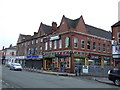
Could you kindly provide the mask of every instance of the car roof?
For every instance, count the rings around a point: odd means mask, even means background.
[[[14,65],[21,65],[18,63],[11,63]]]

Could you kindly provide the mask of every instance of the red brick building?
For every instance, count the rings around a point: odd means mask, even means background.
[[[59,26],[54,22],[53,21],[52,26],[49,26],[42,23],[40,25],[38,32],[33,35],[34,36],[24,35],[20,35],[17,45],[18,45],[18,56],[26,56],[35,57],[34,55],[43,55],[43,58],[39,59],[43,61],[43,69],[48,70],[46,69],[50,69],[58,71],[58,70],[62,71],[73,72],[75,66],[82,65],[98,65],[100,66],[111,65],[112,59],[112,53],[111,36],[111,32],[106,31],[89,25],[85,24],[84,20],[82,16],[79,18],[74,20],[67,18],[64,16],[63,16]],[[34,63],[36,59],[29,59],[29,63]],[[36,67],[35,64],[28,64]],[[28,57],[27,57],[27,59],[30,58]],[[26,46],[26,47],[24,46],[25,44]],[[36,42],[38,43],[33,43]],[[34,61],[34,62],[30,62],[33,61]]]
[[[44,55],[44,69],[50,68],[59,69],[64,71],[73,72],[75,66],[78,65],[100,65],[102,66],[107,65],[111,65],[112,56],[111,43],[111,32],[106,31],[89,25],[86,25],[82,16],[80,18],[73,20],[70,19],[63,16],[59,27],[55,26],[58,24],[53,23],[54,29],[51,30],[47,35],[43,42],[44,42],[44,48],[45,46]],[[51,64],[52,62],[52,66]]]
[[[113,60],[114,66],[120,66],[120,21],[119,21],[113,25],[112,26],[112,48]]]

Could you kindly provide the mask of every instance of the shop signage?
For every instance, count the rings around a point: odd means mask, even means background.
[[[39,58],[43,58],[43,56],[41,55],[33,55],[31,56],[25,56],[29,59]]]
[[[83,73],[88,73],[88,66],[84,66],[82,67]]]
[[[112,46],[112,54],[120,54],[120,46]]]
[[[85,58],[86,56],[87,55],[78,54],[74,54],[74,58],[75,57]]]
[[[45,58],[55,57],[55,54],[50,54],[48,55],[44,55],[44,59]]]
[[[53,40],[60,39],[60,37],[61,36],[58,35],[50,37],[50,40]]]
[[[91,55],[91,59],[100,59],[100,56]]]
[[[110,60],[110,57],[104,57],[104,60]]]
[[[71,55],[69,54],[56,54],[56,57],[69,57]]]
[[[120,55],[113,55],[113,58],[120,58]]]
[[[112,45],[117,45],[117,41],[113,40],[112,41]]]

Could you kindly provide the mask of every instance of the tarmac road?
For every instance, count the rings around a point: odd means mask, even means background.
[[[118,87],[111,85],[103,84],[105,83],[100,83],[96,81],[83,79],[79,79],[71,77],[58,76],[52,75],[42,74],[33,72],[23,71],[25,70],[21,71],[17,71],[9,70],[10,69],[4,66],[2,68],[2,76],[3,84],[6,84],[2,86],[4,87],[2,88],[118,88]]]

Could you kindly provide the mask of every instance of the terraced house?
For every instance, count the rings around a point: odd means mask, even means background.
[[[24,59],[25,60],[24,62],[25,66],[30,67],[39,68],[43,67],[44,70],[50,70],[68,72],[73,72],[75,66],[82,65],[97,65],[102,66],[111,65],[112,61],[112,54],[111,35],[112,35],[111,32],[100,29],[89,25],[85,24],[84,20],[82,16],[79,18],[74,20],[67,18],[63,15],[62,19],[59,26],[58,27],[56,22],[52,22],[52,26],[49,26],[41,23],[39,29],[37,33],[33,33],[35,34],[33,36],[27,35],[20,35],[18,40],[17,47],[18,45],[17,52],[18,56],[25,56]]]

